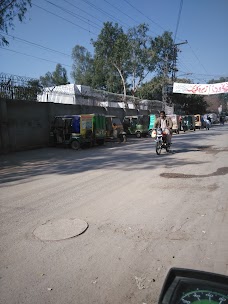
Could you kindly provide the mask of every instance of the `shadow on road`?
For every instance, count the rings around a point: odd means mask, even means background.
[[[156,156],[154,143],[151,138],[143,139],[135,139],[126,144],[108,144],[104,147],[97,147],[76,151],[70,149],[58,148],[48,148],[30,151],[20,152],[4,156],[0,156],[1,165],[0,178],[0,183],[16,181],[27,182],[31,177],[42,178],[42,175],[49,174],[73,174],[95,170],[104,169],[115,170],[115,169],[128,171],[137,170],[149,170],[161,167],[172,168],[192,164],[201,164],[206,162],[196,160],[191,162],[186,159],[179,159],[178,157],[181,153],[196,152],[204,152],[201,145],[194,143],[194,140],[200,141],[200,139],[208,138],[221,134],[221,130],[213,130],[213,132],[209,131],[198,131],[197,137],[195,132],[188,133],[174,136],[174,154],[168,154],[164,151],[160,156]],[[205,146],[208,148],[212,146]]]

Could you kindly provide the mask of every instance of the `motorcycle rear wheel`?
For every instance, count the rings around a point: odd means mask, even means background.
[[[161,154],[162,144],[160,142],[156,142],[156,151],[157,155],[160,155]]]

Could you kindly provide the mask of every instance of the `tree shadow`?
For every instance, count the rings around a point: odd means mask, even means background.
[[[103,147],[97,147],[75,151],[65,148],[58,147],[56,148],[47,148],[36,150],[20,152],[15,153],[5,156],[0,156],[1,163],[0,180],[0,184],[19,181],[22,182],[28,182],[31,177],[38,179],[47,174],[59,174],[63,175],[76,174],[96,170],[122,170],[126,171],[151,170],[162,167],[167,168],[183,166],[191,164],[194,165],[205,163],[204,161],[190,161],[187,159],[178,159],[178,155],[182,153],[195,152],[200,152],[199,148],[195,146],[192,140],[184,141],[179,136],[175,140],[174,146],[176,146],[173,153],[166,153],[165,150],[158,156],[155,151],[155,145],[151,138],[143,139],[136,139],[131,141],[126,144],[111,143]]]

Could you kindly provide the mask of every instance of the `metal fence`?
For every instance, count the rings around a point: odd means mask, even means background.
[[[3,98],[10,99],[31,100],[37,100],[37,94],[41,93],[43,89],[42,86],[39,85],[39,81],[36,79],[23,76],[13,75],[4,73],[0,73],[0,97]]]

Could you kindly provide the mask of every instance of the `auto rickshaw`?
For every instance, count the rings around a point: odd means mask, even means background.
[[[195,116],[194,114],[195,120],[195,128],[198,129],[204,128],[203,118],[202,118],[200,114],[196,114]]]
[[[72,115],[56,116],[53,123],[50,134],[50,141],[52,145],[63,144],[69,146],[74,150],[78,150],[81,146],[89,144],[91,146],[95,144],[102,145],[105,141],[105,116],[98,114],[83,114],[81,115]]]
[[[154,126],[156,119],[156,115],[154,114],[150,114],[149,117],[149,122],[148,133],[151,137],[152,130],[154,127]]]
[[[118,140],[122,142],[126,142],[127,140],[126,132],[124,130],[123,125],[118,117],[109,115],[107,115],[105,116],[106,122],[106,141],[113,141]]]
[[[172,130],[176,133],[179,134],[180,128],[180,116],[175,114],[171,114],[166,116],[168,117],[172,120],[173,124]]]
[[[134,135],[138,138],[140,138],[142,136],[146,136],[148,133],[149,120],[149,116],[147,115],[137,115],[135,116],[125,116],[123,120],[123,124],[124,130],[128,135]]]
[[[184,132],[188,130],[192,130],[195,131],[195,116],[193,115],[185,115],[187,116],[183,116],[182,121],[182,127]]]

